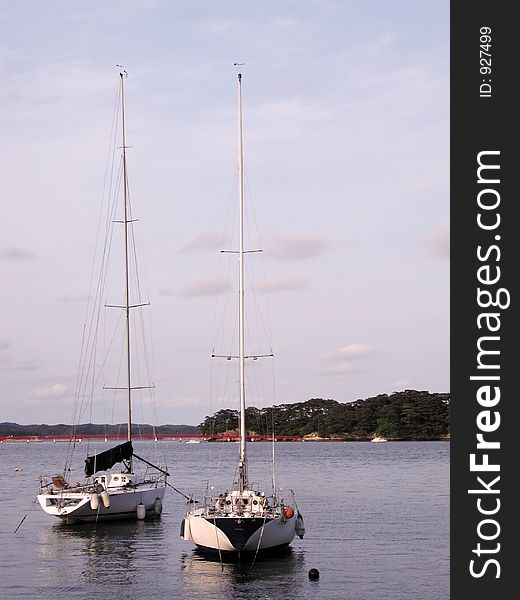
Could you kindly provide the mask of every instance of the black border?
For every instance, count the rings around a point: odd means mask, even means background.
[[[516,446],[518,405],[516,373],[520,373],[520,356],[516,349],[515,338],[520,331],[518,324],[517,262],[520,258],[515,210],[520,203],[520,158],[516,143],[520,135],[520,100],[518,96],[520,68],[515,59],[520,53],[516,46],[519,25],[513,15],[514,3],[473,0],[453,0],[451,4],[451,158],[451,365],[451,529],[450,550],[451,572],[451,599],[470,600],[507,598],[515,595],[516,557],[513,528],[517,526],[513,486],[517,477],[515,455],[520,455]],[[500,263],[501,275],[500,286],[508,289],[511,295],[511,307],[501,311],[500,352],[501,400],[496,409],[500,412],[501,424],[493,439],[501,441],[500,450],[490,451],[490,460],[500,463],[500,510],[495,517],[500,524],[500,551],[491,556],[500,562],[500,577],[495,579],[496,569],[491,566],[480,579],[469,573],[469,562],[473,557],[483,563],[472,551],[478,542],[477,527],[482,517],[476,507],[477,496],[468,494],[468,489],[474,489],[477,473],[470,472],[469,455],[475,452],[478,414],[481,409],[476,400],[477,383],[468,379],[477,373],[476,364],[478,331],[477,316],[482,311],[477,304],[477,270],[483,263],[477,259],[476,246],[492,244],[496,232],[500,234]],[[477,226],[477,195],[482,186],[477,183],[477,154],[485,150],[500,150],[500,230],[487,233]],[[490,98],[480,96],[479,86],[489,76],[480,73],[480,27],[491,27],[492,93]]]

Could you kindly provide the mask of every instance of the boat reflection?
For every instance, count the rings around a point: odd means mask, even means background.
[[[141,521],[112,522],[108,524],[97,523],[96,527],[88,524],[71,526],[57,525],[44,531],[38,545],[42,559],[40,563],[39,576],[42,585],[66,579],[85,586],[110,587],[117,583],[130,587],[144,584],[147,577],[153,578],[150,568],[165,557],[157,549],[165,547],[163,527],[160,520],[147,522]]]
[[[263,586],[272,588],[274,583],[277,591],[277,597],[298,597],[300,588],[306,583],[305,570],[305,550],[290,547],[274,557],[243,560],[229,558],[221,562],[218,555],[210,558],[206,555],[202,555],[196,550],[183,554],[181,560],[183,579],[182,586],[187,596],[199,599],[233,599],[239,597],[243,600],[258,600],[258,582],[263,582]]]

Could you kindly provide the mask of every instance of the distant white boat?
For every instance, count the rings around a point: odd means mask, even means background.
[[[185,442],[187,444],[191,444],[200,443],[200,440],[198,439],[190,439]]]
[[[385,438],[380,436],[376,436],[371,440],[371,442],[375,442],[377,443],[382,442],[386,442],[389,441]]]

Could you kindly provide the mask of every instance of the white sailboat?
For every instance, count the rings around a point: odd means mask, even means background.
[[[63,473],[59,475],[40,477],[39,492],[37,498],[42,509],[48,514],[58,518],[68,524],[126,519],[143,519],[147,517],[160,515],[167,482],[167,471],[136,455],[132,443],[132,394],[134,390],[154,386],[136,386],[132,384],[131,337],[130,317],[132,310],[145,304],[131,302],[129,277],[129,227],[133,220],[130,214],[126,154],[124,82],[127,73],[123,70],[120,74],[120,99],[122,131],[121,169],[122,205],[123,219],[116,222],[124,226],[124,304],[116,307],[124,312],[124,362],[126,366],[126,386],[103,389],[123,390],[127,397],[127,438],[125,442],[105,451],[86,457],[84,469],[85,481],[74,483],[70,482],[72,457],[72,451],[78,440],[73,430]],[[84,362],[95,363],[95,353],[91,352]],[[84,382],[93,378],[84,374],[78,379]],[[92,312],[95,317],[98,313],[96,307]],[[77,400],[82,394],[77,393]]]
[[[268,554],[287,548],[297,534],[302,539],[305,532],[303,518],[298,510],[293,495],[288,503],[278,494],[273,483],[272,494],[266,494],[248,480],[247,447],[245,413],[246,408],[245,365],[244,284],[244,181],[242,122],[242,75],[238,73],[238,124],[239,218],[239,298],[238,331],[239,393],[240,397],[238,479],[231,488],[219,494],[207,493],[201,506],[195,508],[195,501],[191,498],[181,528],[181,537],[185,540],[193,542],[202,553],[224,555]]]

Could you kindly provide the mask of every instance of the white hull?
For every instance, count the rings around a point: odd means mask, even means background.
[[[202,551],[229,553],[262,551],[280,549],[288,546],[295,537],[297,517],[295,513],[292,518],[277,517],[270,519],[266,519],[259,517],[238,517],[230,516],[218,518],[204,517],[201,509],[199,514],[195,511],[186,515],[184,522],[183,539],[192,541]],[[243,530],[242,534],[238,543],[235,534],[237,530]],[[247,535],[247,529],[252,530],[251,535]],[[227,530],[227,534],[223,531],[222,526]]]
[[[270,551],[283,549],[291,543],[296,534],[303,538],[304,533],[303,518],[299,512],[283,502],[273,499],[271,504],[264,495],[249,489],[242,492],[235,490],[219,496],[205,497],[204,507],[187,511],[182,526],[181,537],[185,540],[194,542],[199,549],[206,552],[231,554]]]
[[[83,488],[62,490],[55,493],[44,493],[37,496],[39,502],[43,510],[48,514],[56,517],[69,524],[80,522],[90,522],[126,519],[135,519],[159,515],[162,510],[162,502],[166,489],[164,484],[148,483],[143,483],[127,488],[119,488],[107,490],[108,501],[105,506],[101,497],[94,491],[88,491]],[[138,508],[140,504],[144,505],[144,509]]]

